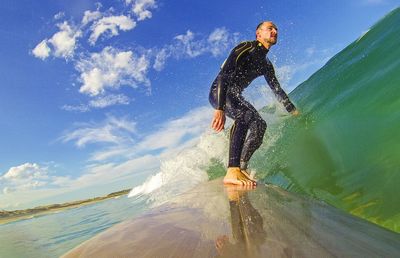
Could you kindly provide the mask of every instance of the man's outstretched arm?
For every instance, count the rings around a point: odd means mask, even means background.
[[[269,86],[277,97],[278,101],[282,103],[288,112],[294,115],[298,115],[300,113],[299,112],[281,87],[279,82],[277,78],[276,77],[272,64],[271,63],[268,67],[267,72],[264,76]]]

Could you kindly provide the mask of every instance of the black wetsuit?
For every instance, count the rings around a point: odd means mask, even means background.
[[[241,43],[232,50],[229,56],[221,67],[220,71],[213,83],[211,87],[209,98],[211,105],[216,109],[225,111],[226,115],[234,120],[230,135],[229,160],[228,167],[240,167],[243,169],[247,169],[247,164],[255,150],[260,146],[267,126],[265,121],[261,117],[253,106],[242,97],[242,91],[256,78],[263,75],[280,102],[283,104],[288,112],[295,110],[295,106],[292,104],[287,95],[282,89],[276,77],[272,63],[265,57],[269,50],[256,40]],[[248,130],[250,134],[246,137]]]

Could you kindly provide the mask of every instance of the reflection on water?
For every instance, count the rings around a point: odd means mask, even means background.
[[[231,257],[235,256],[244,257],[255,257],[262,256],[259,247],[266,241],[266,233],[263,226],[263,219],[259,212],[255,209],[248,198],[247,192],[254,187],[250,186],[226,186],[226,191],[229,199],[232,233],[234,242],[230,242],[228,235],[220,235],[216,240],[215,246],[219,255],[218,257]]]
[[[345,214],[331,207],[315,201],[306,199],[290,194],[275,187],[266,187],[262,186],[257,189],[241,186],[225,186],[225,192],[228,198],[229,206],[231,232],[224,231],[215,238],[216,257],[344,257],[390,257],[400,253],[400,235],[376,227],[369,223]]]

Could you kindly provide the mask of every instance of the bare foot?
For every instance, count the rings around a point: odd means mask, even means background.
[[[249,178],[248,178],[241,172],[239,167],[229,167],[226,175],[223,180],[224,185],[225,184],[244,185],[256,185],[256,182],[255,182]]]
[[[253,177],[252,177],[249,172],[245,170],[241,170],[241,173],[248,179],[254,181],[252,182],[256,182],[254,175]]]

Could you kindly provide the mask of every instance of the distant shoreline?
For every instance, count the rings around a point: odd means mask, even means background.
[[[0,211],[0,225],[20,220],[24,219],[28,219],[32,218],[37,215],[42,215],[59,211],[62,211],[67,209],[80,207],[82,206],[91,204],[108,199],[117,197],[128,194],[130,191],[130,189],[127,189],[116,192],[111,193],[105,196],[98,197],[70,202],[59,204],[54,204],[43,206],[39,206],[34,208],[21,210],[7,211]]]

